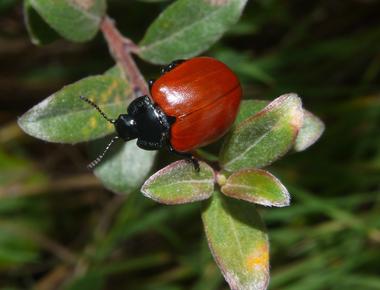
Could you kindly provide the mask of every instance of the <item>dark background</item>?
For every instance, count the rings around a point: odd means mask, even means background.
[[[272,0],[250,1],[240,22],[206,53],[220,58],[233,68],[242,80],[245,98],[272,99],[284,93],[295,92],[301,95],[306,108],[320,116],[326,125],[326,131],[320,140],[307,151],[288,155],[270,168],[283,182],[292,194],[292,205],[286,208],[260,208],[269,233],[271,245],[271,289],[301,290],[324,289],[380,289],[380,1],[371,0],[320,1]],[[65,85],[87,76],[101,73],[113,65],[113,61],[101,36],[86,44],[75,44],[60,40],[47,46],[37,47],[30,43],[23,21],[21,1],[1,0],[0,8],[0,289],[142,289],[169,290],[186,289],[197,290],[228,289],[213,261],[204,238],[197,204],[170,207],[157,205],[136,193],[127,198],[106,191],[85,167],[88,161],[83,145],[72,146],[47,143],[25,135],[18,127],[16,121],[25,111]],[[138,42],[151,22],[171,1],[151,2],[113,0],[109,1],[109,12],[125,35]],[[147,78],[158,76],[158,67],[136,60]]]

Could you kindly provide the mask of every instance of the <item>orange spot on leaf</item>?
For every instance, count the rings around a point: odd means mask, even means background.
[[[269,262],[269,250],[267,244],[263,244],[255,249],[255,252],[248,256],[246,263],[248,270],[255,270],[259,268],[261,269],[266,268],[268,268]]]

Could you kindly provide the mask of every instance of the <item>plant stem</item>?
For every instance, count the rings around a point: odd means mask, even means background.
[[[129,39],[124,37],[118,30],[115,25],[113,20],[107,16],[103,20],[100,26],[102,32],[107,42],[111,52],[113,56],[116,61],[121,67],[125,76],[127,77],[131,84],[136,98],[143,95],[149,95],[148,87],[144,78],[135,63],[131,55],[131,52],[136,51],[138,47],[135,43]]]

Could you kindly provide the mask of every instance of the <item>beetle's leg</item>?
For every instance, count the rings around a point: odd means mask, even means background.
[[[193,165],[195,171],[197,172],[201,171],[200,170],[199,160],[194,157],[191,153],[185,152],[179,152],[174,149],[171,145],[172,144],[168,144],[168,148],[170,152],[179,156],[184,157],[187,162],[191,162]]]
[[[155,80],[153,79],[149,79],[148,81],[149,91],[151,92],[153,84],[154,84]]]
[[[180,64],[186,60],[180,59],[178,60],[176,60],[172,62],[168,65],[162,68],[161,71],[161,75],[163,75],[168,72],[170,71]]]
[[[186,159],[187,162],[191,162],[193,166],[195,171],[198,173],[200,172],[200,169],[199,160],[194,157],[195,156],[191,155],[190,159]]]

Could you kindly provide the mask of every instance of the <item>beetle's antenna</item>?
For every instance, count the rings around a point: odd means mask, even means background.
[[[80,99],[86,102],[95,108],[107,121],[113,124],[115,123],[115,120],[114,119],[110,119],[94,102],[87,98],[83,96],[80,96]]]
[[[89,169],[93,169],[103,158],[114,142],[119,139],[119,136],[114,136],[106,147],[102,154],[101,154],[87,166]]]

